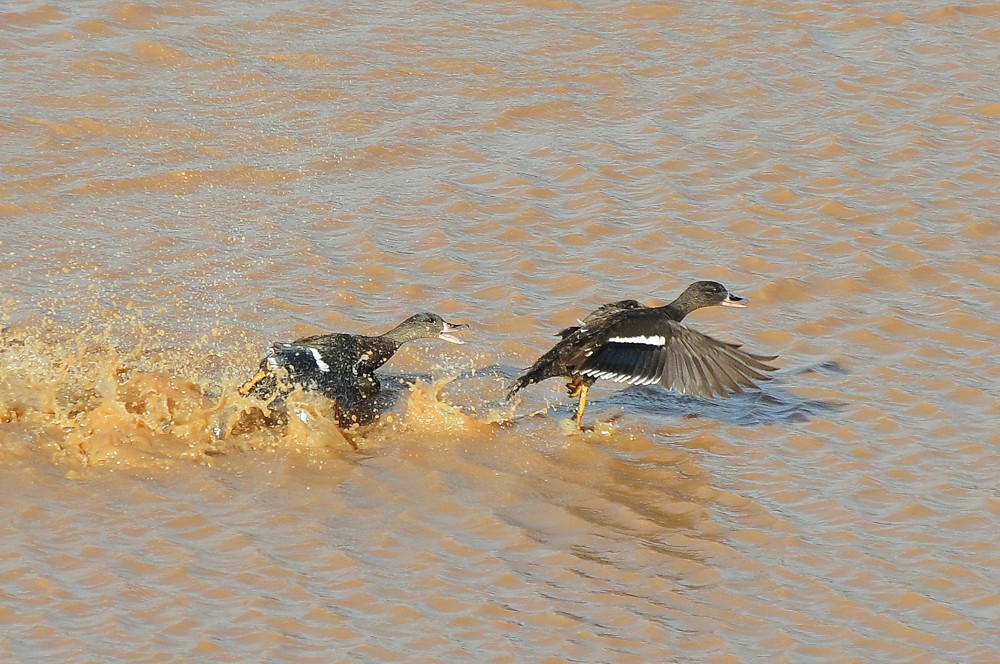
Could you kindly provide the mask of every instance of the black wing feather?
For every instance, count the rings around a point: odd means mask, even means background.
[[[773,367],[765,363],[773,357],[754,355],[740,349],[739,345],[722,342],[673,321],[664,321],[651,316],[637,316],[633,314],[606,332],[606,338],[630,338],[630,342],[606,341],[580,365],[579,372],[585,376],[610,378],[618,382],[643,383],[652,380],[666,388],[680,393],[711,398],[736,393],[743,393],[744,388],[755,387],[755,381],[766,380]],[[637,341],[645,336],[647,343]],[[657,342],[662,337],[664,342],[661,346]]]
[[[723,396],[756,386],[756,381],[766,380],[775,367],[766,363],[776,358],[745,352],[739,345],[720,341],[689,328],[674,320],[666,319],[662,310],[644,307],[634,300],[624,300],[603,306],[587,316],[578,327],[567,328],[560,333],[563,339],[514,382],[507,398],[526,385],[552,377],[583,375],[589,382],[601,377],[632,384],[656,382],[665,388],[685,394],[706,397]],[[610,341],[624,338],[630,341]]]

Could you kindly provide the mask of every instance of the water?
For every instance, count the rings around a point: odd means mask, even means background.
[[[0,548],[0,653],[10,660],[109,661],[994,661],[1000,656],[998,432],[1000,297],[998,222],[1000,13],[992,4],[892,3],[876,7],[835,4],[385,3],[363,8],[291,0],[280,3],[15,3],[0,11],[0,271],[1,275],[0,452],[5,522]],[[752,302],[746,310],[707,309],[689,317],[691,327],[778,358],[780,370],[762,392],[717,403],[598,382],[585,415],[594,430],[574,433],[571,402],[557,379],[524,389],[515,405],[502,401],[510,380],[556,340],[552,335],[603,303],[627,297],[660,304],[704,277],[718,280]],[[264,427],[234,390],[252,373],[267,343],[329,330],[379,334],[418,310],[472,325],[465,347],[424,341],[408,345],[381,370],[390,408],[375,427],[344,436],[321,398],[300,394],[288,426]]]

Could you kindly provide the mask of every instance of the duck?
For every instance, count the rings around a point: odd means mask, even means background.
[[[375,371],[383,365],[407,342],[423,339],[438,339],[457,344],[465,343],[455,332],[468,328],[467,324],[449,323],[436,313],[416,313],[384,334],[373,336],[345,333],[330,333],[304,337],[291,342],[277,342],[272,344],[263,358],[255,375],[238,389],[239,395],[272,402],[298,386],[305,390],[320,392],[335,402],[334,414],[340,426],[370,423],[376,416],[374,397],[380,393],[381,385]]]
[[[658,385],[678,393],[710,398],[744,393],[745,388],[758,388],[756,381],[767,380],[776,367],[766,364],[778,357],[754,354],[743,350],[740,345],[720,341],[680,323],[691,313],[708,306],[746,307],[749,300],[729,292],[726,287],[716,281],[696,281],[688,286],[676,299],[664,306],[646,306],[633,299],[608,303],[591,312],[576,326],[568,327],[556,334],[562,339],[514,381],[507,394],[508,400],[526,386],[554,377],[566,377],[571,380],[566,385],[570,397],[579,399],[575,415],[576,428],[580,429],[590,387],[600,378],[631,385]]]

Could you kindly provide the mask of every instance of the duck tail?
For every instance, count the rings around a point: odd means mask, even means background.
[[[518,391],[527,385],[527,383],[522,376],[517,379],[510,387],[507,393],[505,398],[509,401]]]
[[[506,395],[506,399],[509,400],[520,390],[535,381],[532,380],[531,372],[527,372],[519,377],[513,382]]]
[[[558,345],[541,357],[529,368],[520,376],[514,382],[509,390],[507,398],[509,399],[518,391],[528,385],[540,382],[544,380],[558,376],[564,375],[559,363],[559,353],[560,349]]]

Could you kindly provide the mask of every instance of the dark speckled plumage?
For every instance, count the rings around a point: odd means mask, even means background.
[[[310,336],[288,343],[274,343],[262,360],[258,372],[238,390],[244,396],[251,395],[262,400],[271,400],[290,391],[296,384],[307,390],[319,391],[335,401],[338,422],[342,425],[370,422],[374,417],[373,399],[381,390],[380,382],[374,372],[392,357],[404,343],[412,340],[438,338],[455,343],[464,343],[452,333],[467,326],[448,323],[436,314],[420,312],[384,334],[372,336],[337,333]],[[283,369],[286,375],[279,380],[279,374]]]
[[[579,326],[567,328],[558,334],[563,338],[513,383],[507,399],[528,385],[554,377],[570,377],[568,386],[571,396],[580,396],[577,418],[578,427],[585,407],[587,390],[599,378],[640,385],[657,384],[676,392],[704,397],[725,396],[755,386],[755,381],[765,380],[774,368],[766,363],[776,357],[756,355],[742,350],[739,345],[722,342],[680,324],[691,311],[713,305],[744,306],[745,300],[730,293],[718,282],[700,281],[692,284],[672,303],[659,307],[647,307],[634,300],[625,300],[604,305],[587,316]]]

